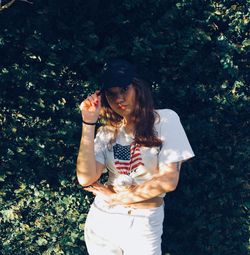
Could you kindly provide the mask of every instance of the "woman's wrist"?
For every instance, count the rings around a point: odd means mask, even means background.
[[[86,121],[82,120],[82,123],[86,125],[96,125],[97,123],[97,121],[95,122]]]

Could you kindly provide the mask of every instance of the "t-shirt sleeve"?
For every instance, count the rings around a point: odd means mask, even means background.
[[[106,147],[104,141],[105,136],[103,130],[99,130],[96,135],[95,139],[94,140],[94,150],[96,161],[100,162],[101,164],[105,164],[105,157],[104,148]]]
[[[161,138],[163,142],[162,147],[159,154],[159,168],[163,168],[166,164],[174,162],[184,161],[190,158],[194,157],[194,153],[192,149],[183,127],[180,121],[180,119],[176,112],[172,111],[173,110],[168,110],[167,115],[166,113],[161,116],[160,134],[160,138]]]

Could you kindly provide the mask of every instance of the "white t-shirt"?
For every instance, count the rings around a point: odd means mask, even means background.
[[[155,110],[160,116],[160,121],[155,123],[155,129],[159,137],[163,142],[161,147],[142,147],[135,145],[133,135],[126,133],[123,126],[119,128],[115,142],[110,145],[110,141],[113,137],[113,129],[109,127],[101,127],[96,134],[95,143],[95,156],[97,161],[105,165],[106,169],[109,173],[108,184],[115,185],[117,178],[119,178],[123,175],[129,176],[135,185],[151,179],[154,174],[164,171],[166,164],[173,162],[184,161],[195,156],[186,135],[177,113],[169,109]]]

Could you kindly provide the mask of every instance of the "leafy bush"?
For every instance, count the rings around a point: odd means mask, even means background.
[[[1,217],[0,221],[1,225],[1,254],[59,254],[85,254],[86,250],[84,242],[83,232],[86,215],[86,210],[89,206],[90,200],[87,196],[83,196],[78,187],[71,187],[75,180],[62,180],[59,187],[56,191],[48,184],[44,181],[36,185],[30,184],[24,182],[18,182],[16,189],[12,190],[4,189],[1,193]]]

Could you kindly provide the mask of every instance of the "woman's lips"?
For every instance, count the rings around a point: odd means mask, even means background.
[[[120,109],[125,110],[127,106],[128,105],[119,105],[121,104],[118,105]]]

